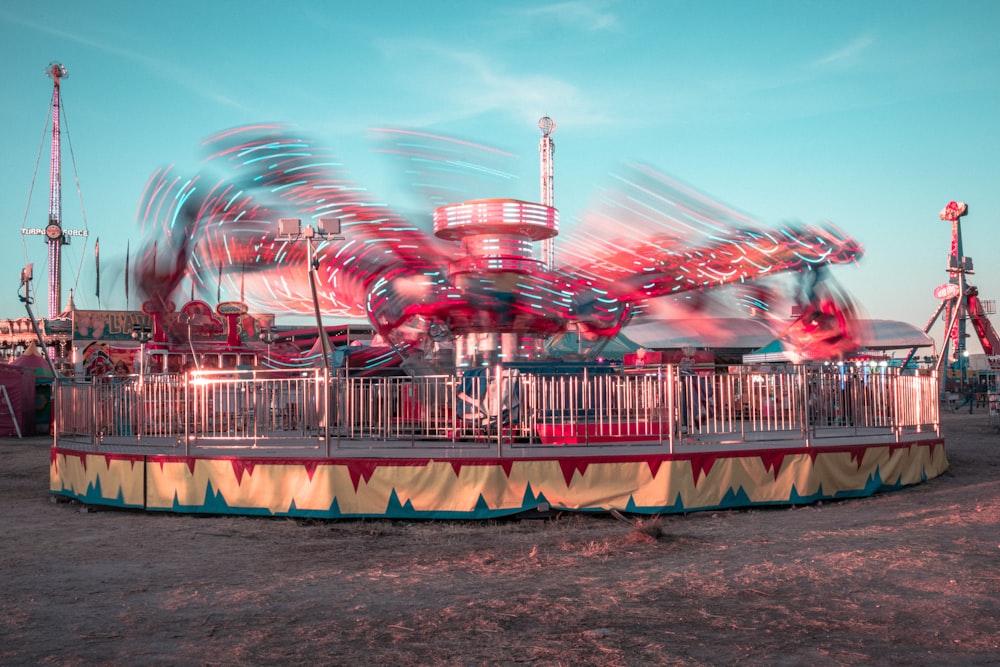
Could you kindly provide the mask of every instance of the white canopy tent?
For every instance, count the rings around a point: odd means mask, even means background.
[[[724,349],[738,349],[755,350],[775,339],[774,333],[762,321],[746,318],[725,318],[703,317],[640,322],[626,326],[622,333],[626,338],[647,349],[678,349],[686,347]]]
[[[627,325],[621,332],[627,339],[647,349],[680,349],[686,347],[749,351],[743,357],[744,363],[753,363],[790,360],[776,336],[776,332],[763,321],[749,318],[731,318],[703,317],[641,322]],[[898,350],[934,346],[934,340],[919,328],[902,321],[867,319],[861,321],[861,348],[870,351]]]
[[[862,320],[860,348],[870,352],[880,352],[934,346],[934,341],[928,334],[908,323],[890,320]],[[769,344],[752,353],[743,355],[743,363],[767,363],[793,360],[794,355],[788,353],[779,340],[772,340]]]

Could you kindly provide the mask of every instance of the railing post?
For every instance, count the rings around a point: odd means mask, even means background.
[[[900,417],[900,410],[901,404],[899,394],[900,385],[899,380],[900,376],[898,372],[887,376],[890,382],[891,410],[890,416],[891,420],[891,425],[894,435],[894,439],[897,443],[901,440],[902,430],[902,425]]]
[[[137,444],[140,444],[142,440],[145,418],[145,400],[146,402],[145,390],[146,384],[143,375],[140,374],[136,380],[136,384],[134,416],[135,420],[134,429]]]
[[[931,383],[934,394],[933,400],[930,402],[934,415],[934,426],[935,434],[940,438],[940,401],[939,397],[941,393],[941,379],[938,369],[935,367],[931,372],[932,383]],[[920,394],[923,394],[922,389]]]
[[[184,424],[183,431],[185,455],[190,455],[189,419],[189,405],[191,400],[190,391],[190,374],[185,372],[183,389],[184,407],[183,414]]]
[[[100,402],[97,393],[97,378],[92,378],[90,385],[90,391],[88,392],[90,399],[90,412],[92,421],[94,426],[91,443],[96,449],[100,438],[100,422],[99,418]]]
[[[318,380],[322,382],[322,389],[323,417],[322,422],[325,426],[324,431],[324,448],[326,457],[329,458],[331,454],[330,447],[330,431],[332,427],[332,423],[330,405],[330,399],[333,389],[328,364],[324,364],[322,375]],[[340,429],[338,428],[337,444],[339,450],[340,444]]]
[[[802,388],[801,394],[802,406],[800,421],[806,448],[811,446],[812,425],[810,381],[810,370],[808,366],[799,366],[798,373]]]
[[[745,366],[741,366],[738,379],[740,390],[740,403],[739,407],[740,415],[740,440],[745,442],[747,438],[747,416],[753,409],[753,399],[750,395],[750,383]],[[743,401],[746,401],[747,405],[746,411],[743,410]]]
[[[489,392],[489,378],[491,371],[495,373],[495,377],[494,384],[496,388],[496,402],[494,405],[496,412],[497,450],[497,456],[502,458],[502,432],[503,428],[502,421],[503,406],[502,401],[502,368],[498,365],[492,368],[487,368],[487,384],[486,391]]]
[[[406,393],[407,402],[402,413],[407,416],[407,421],[409,425],[410,440],[411,448],[415,447],[415,434],[416,422],[418,417],[415,406],[424,404],[419,400],[418,385],[414,384],[413,378],[411,377],[406,379],[408,390]],[[413,414],[406,415],[409,411]]]
[[[657,385],[656,389],[657,401],[656,410],[658,437],[658,445],[663,446],[663,433],[664,429],[663,418],[665,410],[664,405],[664,385],[663,380],[664,366],[661,364],[657,366]]]
[[[59,406],[63,404],[61,385],[58,378],[54,378],[51,393],[51,399],[58,402],[52,403],[56,408],[52,409],[51,428],[51,433],[53,440],[53,446],[58,445],[58,438],[63,420]]]
[[[673,455],[677,428],[677,394],[676,379],[677,375],[676,371],[677,367],[673,365],[669,365],[665,367],[667,372],[666,384],[667,392],[667,406],[669,453]]]
[[[451,444],[455,445],[457,441],[459,425],[461,416],[459,412],[458,399],[458,388],[460,380],[460,372],[452,368],[449,372],[448,379],[445,380],[445,386],[448,393],[448,403],[449,409],[445,412],[446,426],[451,435]]]

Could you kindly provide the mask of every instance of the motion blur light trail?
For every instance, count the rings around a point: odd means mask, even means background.
[[[510,170],[516,156],[504,151],[465,140],[400,129],[378,128],[370,131],[375,147],[373,151],[381,156],[403,176],[402,190],[415,194],[416,215],[429,218],[431,212],[441,206],[463,200],[493,197],[518,178]]]
[[[319,268],[319,307],[327,318],[367,318],[394,346],[427,349],[429,341],[455,344],[458,366],[541,357],[546,337],[574,328],[594,338],[612,337],[636,314],[647,310],[650,299],[747,283],[784,272],[810,272],[817,282],[820,267],[853,261],[862,255],[860,244],[833,226],[783,226],[770,229],[645,166],[629,167],[569,235],[560,238],[554,270],[537,260],[534,243],[559,234],[558,212],[551,207],[510,199],[446,200],[484,179],[495,187],[512,178],[502,165],[511,156],[477,144],[412,132],[381,130],[383,152],[410,163],[422,202],[435,205],[432,232],[419,228],[351,182],[333,154],[282,125],[256,125],[219,133],[204,142],[207,155],[201,174],[188,179],[160,169],[149,181],[139,206],[139,220],[147,234],[146,260],[137,268],[137,281],[148,300],[167,310],[184,280],[203,298],[238,292],[252,309],[282,314],[312,313],[304,244],[277,240],[279,218],[302,218],[307,225],[321,217],[341,220],[342,238],[318,241],[313,254]],[[826,312],[830,317],[812,318],[813,328],[781,325],[781,335],[808,354],[821,330],[836,344],[822,348],[823,354],[847,352],[853,344],[850,298],[833,290],[814,289],[803,315]],[[749,287],[735,298],[766,306],[768,290]]]

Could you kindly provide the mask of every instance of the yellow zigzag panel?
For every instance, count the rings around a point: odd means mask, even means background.
[[[948,465],[942,440],[900,444],[845,447],[841,449],[773,450],[651,457],[579,458],[528,460],[429,460],[425,459],[279,460],[150,456],[145,461],[145,507],[156,510],[345,516],[389,516],[394,506],[402,513],[464,516],[484,516],[528,509],[534,499],[547,501],[553,508],[583,510],[688,511],[707,508],[802,502],[839,495],[869,495],[880,488],[911,485],[940,475]],[[51,491],[89,501],[140,507],[142,503],[143,466],[139,459],[113,455],[61,452],[53,456]]]
[[[140,508],[144,507],[144,482],[145,456],[137,455],[80,453],[53,449],[50,452],[50,492],[71,496],[91,503]]]

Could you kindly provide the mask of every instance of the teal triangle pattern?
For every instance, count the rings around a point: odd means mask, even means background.
[[[825,497],[822,490],[822,486],[820,486],[816,493],[805,495],[799,494],[797,487],[793,485],[789,495],[789,504],[798,505],[811,504],[824,499]]]
[[[88,504],[199,514],[269,516],[273,515],[322,519],[357,518],[418,519],[434,520],[498,518],[536,509],[547,504],[557,511],[567,508],[549,503],[544,493],[537,492],[528,482],[519,506],[508,508],[492,508],[482,492],[478,496],[474,506],[466,510],[452,511],[415,510],[411,501],[402,503],[397,492],[393,489],[382,514],[344,512],[340,507],[338,498],[334,495],[328,508],[316,510],[300,509],[293,498],[285,512],[272,513],[267,507],[231,507],[223,494],[209,481],[206,486],[203,502],[186,505],[180,503],[178,493],[174,494],[172,505],[167,507],[148,507],[144,502],[137,505],[126,504],[123,487],[119,486],[115,498],[103,498],[102,476],[98,476],[81,492],[64,487],[50,493],[71,497]],[[821,484],[814,493],[802,494],[793,486],[788,497],[779,500],[755,502],[751,500],[746,489],[741,486],[729,488],[715,506],[685,506],[684,497],[680,491],[676,492],[672,504],[638,506],[635,496],[630,496],[623,511],[639,514],[677,514],[703,510],[743,508],[758,506],[804,505],[826,500],[866,497],[882,492],[898,490],[912,485],[903,482],[901,475],[889,484],[883,479],[880,468],[876,467],[860,487],[827,493]],[[573,512],[600,513],[607,509],[599,507],[573,508]],[[926,466],[920,471],[920,482],[926,482],[931,469]]]
[[[724,496],[718,507],[720,509],[726,509],[750,506],[754,504],[746,493],[742,486],[734,490],[731,486]]]
[[[850,498],[867,497],[873,495],[882,489],[886,488],[881,477],[880,470],[877,466],[874,473],[869,476],[864,486],[858,489],[848,490],[843,490],[834,494],[833,498],[839,499],[844,498]]]
[[[385,512],[386,517],[401,518],[416,518],[412,502],[408,500],[405,505],[402,505],[394,488],[390,495]]]
[[[107,506],[123,508],[142,508],[143,504],[127,504],[124,499],[123,491],[119,486],[119,491],[117,495],[114,499],[104,497],[101,482],[101,478],[99,475],[93,483],[88,483],[87,489],[83,494],[75,493],[64,493],[58,495],[67,495],[76,499],[85,504],[100,506]]]
[[[539,505],[548,504],[548,502],[543,493],[535,494],[529,481],[526,486],[525,492],[523,497],[520,511],[527,511],[537,509]],[[485,509],[489,509],[487,506]]]
[[[92,484],[88,484],[88,487],[84,497],[84,500],[89,502],[100,501],[102,500],[102,489],[100,476],[99,475]]]

